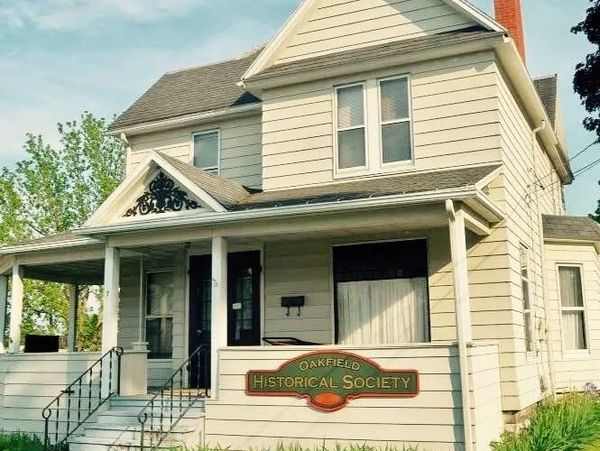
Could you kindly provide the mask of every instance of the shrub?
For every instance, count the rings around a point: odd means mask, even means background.
[[[586,445],[600,438],[600,403],[597,395],[585,394],[572,394],[565,396],[558,400],[548,400],[542,403],[535,411],[531,417],[528,425],[516,433],[505,433],[499,442],[495,442],[490,445],[494,451],[572,451],[584,449]]]

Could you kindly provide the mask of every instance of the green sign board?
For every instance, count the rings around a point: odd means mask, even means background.
[[[333,412],[345,407],[350,400],[361,398],[406,398],[418,396],[419,390],[419,376],[417,370],[396,370],[384,369],[371,360],[352,353],[336,351],[320,351],[306,354],[285,363],[277,370],[251,370],[246,375],[246,394],[252,396],[291,396],[307,399],[308,405],[320,411]]]

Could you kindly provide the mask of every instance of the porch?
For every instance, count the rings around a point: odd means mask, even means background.
[[[160,387],[199,345],[211,347],[210,399],[206,406],[206,440],[240,446],[267,446],[283,439],[313,444],[346,436],[362,442],[419,443],[431,442],[426,426],[440,413],[439,440],[430,445],[464,449],[465,438],[478,447],[501,427],[500,385],[497,344],[471,344],[467,250],[489,233],[489,220],[460,203],[451,202],[371,210],[209,227],[183,227],[177,230],[136,231],[85,240],[74,247],[62,246],[13,254],[6,270],[12,272],[11,312],[18,312],[22,297],[22,279],[28,277],[74,284],[101,283],[105,289],[102,342],[103,353],[119,345],[127,350],[148,342],[148,376],[143,385]],[[327,415],[307,409],[303,400],[245,397],[243,375],[251,369],[275,369],[287,360],[318,349],[349,351],[372,359],[384,368],[418,368],[422,390],[416,399],[369,399],[353,401],[348,409]],[[35,402],[28,400],[29,431],[39,433],[43,427],[40,410],[70,382],[39,373],[31,380],[45,388]],[[57,358],[62,361],[58,374],[80,353],[48,355],[21,354],[19,317],[12,314],[9,332],[12,346],[3,361],[11,365]],[[27,397],[26,385],[15,383],[16,370],[5,372],[3,416],[17,418],[7,400]],[[394,411],[387,436],[378,436],[365,420],[377,408],[373,420]],[[485,410],[497,412],[497,421],[490,431],[476,431],[477,419]],[[289,337],[315,346],[267,346],[277,337]],[[365,296],[385,298],[360,312],[355,308]],[[284,436],[267,434],[274,417],[279,418]],[[387,305],[385,292],[401,303]],[[240,433],[226,433],[234,422]],[[15,421],[4,428],[27,424]],[[319,424],[312,436],[306,431]]]

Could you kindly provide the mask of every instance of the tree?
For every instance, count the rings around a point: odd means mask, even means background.
[[[591,53],[586,56],[585,62],[580,63],[576,66],[576,70],[574,78],[574,90],[581,98],[586,110],[590,115],[584,119],[584,125],[587,130],[595,132],[600,140],[600,0],[589,0],[594,4],[586,11],[586,18],[571,29],[572,33],[577,34],[581,33],[585,34],[587,38],[595,47],[595,52]]]
[[[59,146],[49,145],[41,135],[28,134],[25,146],[26,158],[12,170],[5,168],[0,172],[0,243],[11,244],[27,239],[67,232],[82,225],[85,221],[119,184],[124,175],[125,147],[124,141],[106,134],[107,122],[103,119],[94,117],[90,112],[81,114],[80,120],[57,124],[59,140]],[[39,332],[64,335],[68,316],[69,294],[66,286],[60,284],[27,280],[23,317],[23,333]],[[79,327],[79,333],[90,335],[82,338],[82,343],[98,345],[99,318],[92,318],[82,315]],[[84,303],[88,289],[84,289],[79,303]]]
[[[589,216],[597,222],[600,223],[600,199],[598,202],[598,206],[594,214],[593,214]],[[599,184],[600,186],[600,181]]]

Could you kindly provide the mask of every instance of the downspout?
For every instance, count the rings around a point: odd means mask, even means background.
[[[456,331],[458,346],[460,371],[461,391],[463,422],[465,451],[473,451],[473,437],[471,411],[471,399],[470,394],[471,388],[470,384],[468,358],[468,346],[471,341],[471,331],[467,329],[467,318],[465,318],[466,309],[464,303],[465,299],[459,286],[458,279],[460,274],[457,275],[456,264],[460,258],[458,254],[458,246],[460,241],[456,235],[457,229],[460,225],[456,223],[457,219],[454,203],[451,199],[447,199],[445,203],[446,209],[448,215],[450,232],[452,261],[454,280]]]
[[[544,314],[544,324],[545,322],[544,332],[546,343],[549,376],[550,380],[550,390],[553,397],[556,393],[555,370],[553,346],[551,335],[550,308],[548,298],[547,275],[545,247],[541,210],[539,202],[539,197],[536,193],[538,188],[537,163],[537,151],[536,146],[538,135],[541,131],[545,130],[548,124],[544,119],[539,126],[532,130],[532,137],[531,146],[533,158],[533,172],[534,182],[533,187],[535,188],[533,192],[536,209],[538,228],[538,235],[540,242],[541,273],[542,290]],[[537,294],[537,283],[536,286],[536,296]]]

